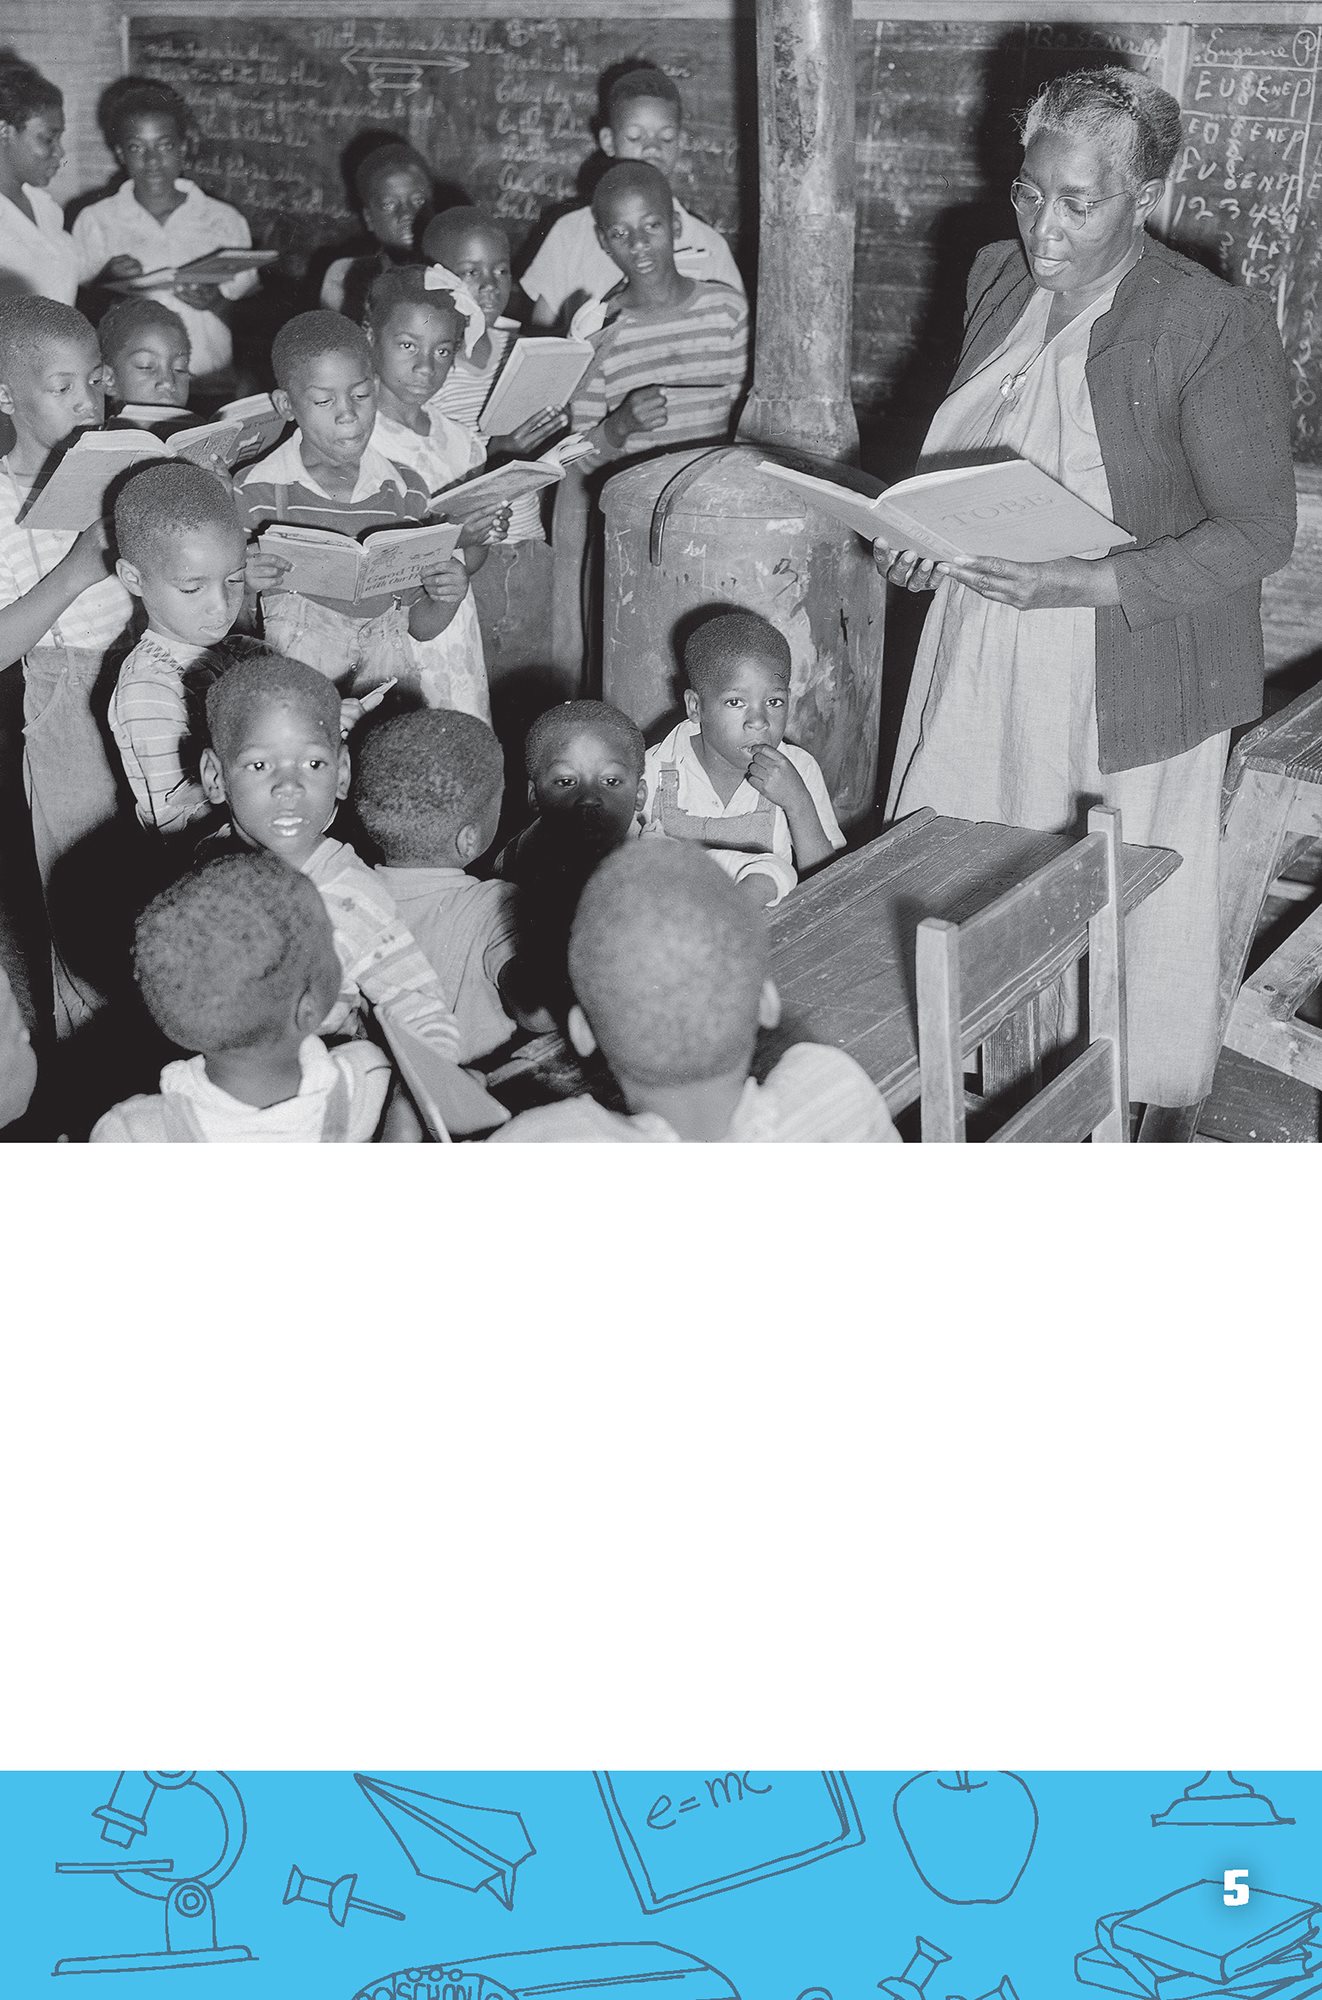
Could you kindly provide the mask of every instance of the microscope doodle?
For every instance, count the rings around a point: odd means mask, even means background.
[[[736,1989],[726,1977],[707,1962],[677,1948],[649,1941],[562,1946],[458,1961],[436,1961],[385,1974],[360,1989],[353,2000],[529,2000],[548,1994],[566,1995],[566,2000],[613,2000],[618,1988],[627,1985],[646,2000],[662,1991],[676,2000],[740,2000]]]
[[[943,1901],[954,1904],[1004,1903],[1015,1891],[1033,1852],[1038,1828],[1037,1806],[1027,1785],[1014,1773],[923,1772],[906,1782],[896,1794],[893,1805],[894,1819],[911,1861],[926,1887]]]
[[[334,1881],[307,1875],[295,1864],[291,1869],[282,1900],[284,1906],[303,1903],[326,1910],[337,1927],[344,1928],[350,1909],[398,1921],[406,1921],[405,1913],[355,1897],[354,1892],[358,1879],[356,1873],[347,1873]]]
[[[385,1823],[421,1878],[474,1892],[485,1887],[509,1910],[513,1909],[516,1871],[536,1851],[519,1812],[506,1809],[467,1805],[356,1773],[355,1780],[363,1795]]]
[[[92,1814],[101,1822],[101,1840],[125,1850],[146,1834],[148,1818],[159,1793],[175,1794],[191,1787],[212,1801],[220,1822],[220,1852],[212,1866],[177,1875],[174,1860],[56,1862],[56,1873],[74,1876],[110,1875],[134,1895],[164,1903],[165,1950],[64,1958],[56,1963],[53,1976],[142,1971],[170,1971],[253,1961],[253,1955],[245,1945],[219,1945],[212,1889],[227,1878],[238,1863],[246,1838],[246,1816],[241,1796],[231,1778],[223,1772],[149,1771],[120,1773],[108,1802]]]
[[[1295,1820],[1280,1815],[1269,1798],[1230,1772],[1208,1772],[1185,1789],[1184,1793],[1162,1812],[1150,1815],[1153,1827],[1260,1827],[1294,1825]]]

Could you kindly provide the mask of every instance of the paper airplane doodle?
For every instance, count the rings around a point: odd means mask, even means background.
[[[420,1877],[472,1891],[485,1887],[509,1910],[513,1909],[516,1869],[536,1852],[518,1811],[464,1804],[355,1773],[361,1792],[385,1823]]]
[[[1230,1772],[1206,1772],[1163,1812],[1150,1815],[1153,1827],[1179,1826],[1190,1827],[1228,1826],[1247,1827],[1295,1824],[1294,1819],[1280,1816],[1270,1799]]]

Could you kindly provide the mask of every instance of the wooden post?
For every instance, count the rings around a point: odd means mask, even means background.
[[[740,441],[791,446],[840,462],[857,462],[858,430],[850,393],[855,226],[855,63],[852,0],[757,0],[760,226],[754,381],[738,431]]]

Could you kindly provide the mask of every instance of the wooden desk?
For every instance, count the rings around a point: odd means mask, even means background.
[[[880,1088],[893,1114],[915,1102],[919,1094],[915,989],[915,931],[920,920],[931,915],[961,921],[1070,846],[1073,836],[943,817],[925,808],[803,883],[770,913],[771,968],[781,996],[785,1016],[778,1040],[818,1040],[841,1047],[855,1058]],[[1125,911],[1132,910],[1173,874],[1181,859],[1173,850],[1125,844],[1122,859]],[[1086,929],[1061,939],[1060,972],[1084,953]]]

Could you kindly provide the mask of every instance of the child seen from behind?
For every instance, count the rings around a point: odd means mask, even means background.
[[[267,854],[234,854],[214,859],[159,894],[139,917],[135,938],[135,974],[144,1004],[166,1038],[194,1054],[163,1069],[159,1094],[132,1098],[105,1114],[91,1132],[92,1142],[306,1142],[365,1141],[378,1137],[391,1083],[391,1063],[372,1043],[357,1041],[328,1050],[316,1032],[338,993],[340,969],[330,919],[313,883]]]
[[[393,717],[369,729],[357,751],[351,799],[360,823],[382,858],[376,872],[453,1001],[465,1063],[486,1056],[508,1041],[515,1027],[516,1003],[502,998],[518,944],[517,891],[510,882],[477,879],[465,872],[491,846],[503,797],[503,756],[491,728],[474,716],[456,711],[428,710]]]
[[[766,928],[757,910],[701,850],[657,843],[632,843],[606,858],[583,891],[571,931],[568,962],[574,1000],[567,1019],[569,1038],[582,1058],[600,1048],[628,1105],[628,1116],[611,1111],[584,1096],[519,1115],[495,1137],[512,1142],[724,1141],[729,1142],[892,1141],[898,1138],[879,1092],[853,1059],[840,1050],[813,1044],[792,1046],[760,1084],[750,1077],[758,1028],[777,1026],[780,1001],[769,975]]]

